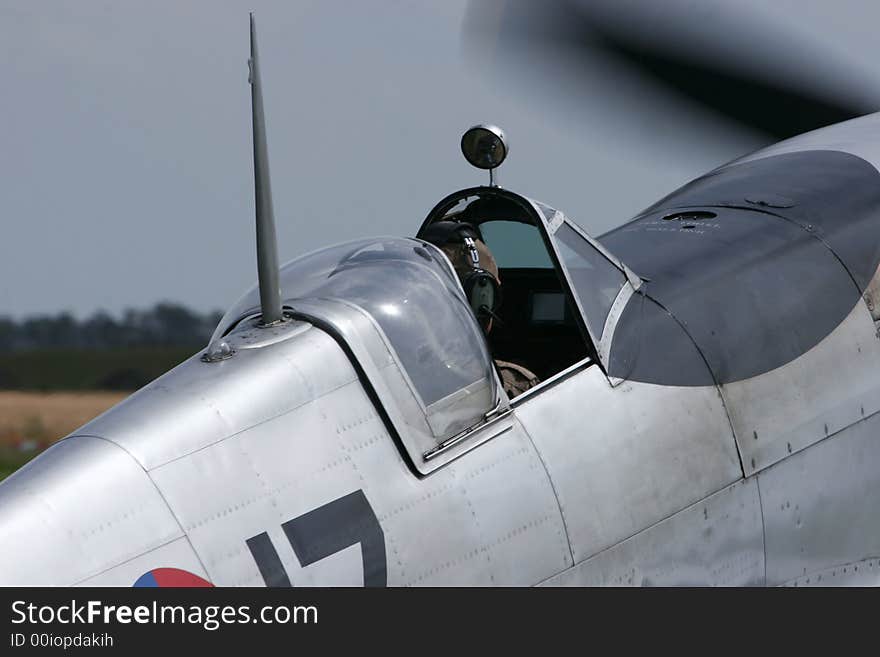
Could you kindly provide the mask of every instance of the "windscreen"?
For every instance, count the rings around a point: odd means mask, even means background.
[[[601,340],[606,319],[615,299],[626,281],[624,273],[577,232],[566,223],[562,223],[554,235],[560,258],[568,273],[575,293],[579,300],[592,334],[596,340]]]

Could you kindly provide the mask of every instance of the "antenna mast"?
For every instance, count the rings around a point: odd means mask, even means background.
[[[271,190],[265,122],[257,52],[256,33],[253,13],[250,13],[250,42],[249,81],[251,85],[256,224],[257,264],[262,318],[261,325],[266,326],[283,321],[280,287],[276,235]]]

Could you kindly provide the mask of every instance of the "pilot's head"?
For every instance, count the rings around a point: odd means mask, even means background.
[[[438,221],[429,226],[421,233],[420,238],[439,247],[448,257],[458,275],[472,310],[486,331],[490,330],[494,314],[500,303],[500,282],[497,265],[491,252],[483,241],[479,231],[473,224],[451,221]]]

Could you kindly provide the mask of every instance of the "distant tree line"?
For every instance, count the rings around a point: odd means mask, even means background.
[[[6,352],[45,349],[108,349],[124,347],[198,347],[206,344],[223,314],[217,311],[202,315],[177,304],[163,302],[147,310],[128,309],[118,319],[103,311],[99,311],[84,320],[78,320],[68,313],[33,316],[17,321],[9,317],[0,316],[0,344]]]

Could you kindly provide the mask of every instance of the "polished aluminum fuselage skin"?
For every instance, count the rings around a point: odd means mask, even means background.
[[[660,385],[609,377],[598,362],[584,361],[507,404],[502,414],[430,463],[415,463],[424,449],[422,432],[393,401],[403,392],[388,374],[394,355],[345,308],[300,307],[321,322],[299,318],[273,328],[257,329],[245,322],[223,337],[235,351],[232,358],[209,363],[196,355],[57,444],[0,485],[0,584],[131,585],[144,573],[163,566],[184,569],[220,586],[259,585],[775,585],[876,584],[880,575],[880,343],[875,307],[876,278],[848,316],[812,349],[784,365],[743,380],[707,386]],[[749,156],[754,159],[812,148],[852,153],[880,168],[880,116],[873,115],[809,134]],[[297,521],[357,492],[370,509],[334,552],[305,558]],[[376,525],[384,549],[366,549],[358,533],[364,523]],[[331,536],[334,522],[350,522],[344,514],[327,519]]]

